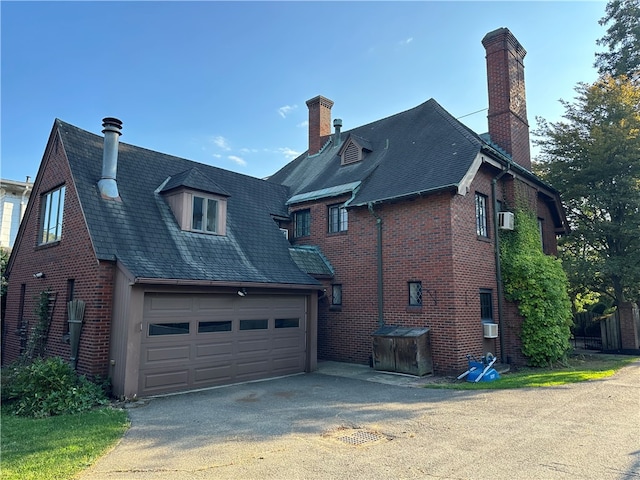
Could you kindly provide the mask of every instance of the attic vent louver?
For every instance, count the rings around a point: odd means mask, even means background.
[[[343,151],[342,164],[344,165],[357,162],[361,159],[361,150],[356,144],[350,143],[346,148],[344,152]]]

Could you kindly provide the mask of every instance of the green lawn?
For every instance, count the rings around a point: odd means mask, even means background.
[[[488,382],[469,382],[464,379],[453,381],[449,379],[448,381],[429,383],[425,388],[457,389],[462,390],[509,389],[519,388],[557,386],[566,384],[599,379],[608,377],[624,366],[639,359],[637,357],[614,355],[598,355],[579,355],[571,357],[564,365],[559,365],[552,368],[521,368],[515,371],[502,374],[500,379]]]
[[[0,476],[1,480],[67,480],[91,465],[120,439],[129,426],[127,411],[110,408],[102,408],[81,414],[57,416],[40,419],[25,418],[1,413],[1,440],[2,464]]]

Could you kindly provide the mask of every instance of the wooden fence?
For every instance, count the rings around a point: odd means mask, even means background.
[[[618,313],[617,311],[608,315],[601,315],[590,312],[583,312],[575,314],[572,330],[573,343],[575,348],[582,348],[590,350],[613,351],[621,349],[620,324]]]

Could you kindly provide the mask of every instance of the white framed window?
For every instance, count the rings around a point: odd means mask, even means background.
[[[475,204],[476,226],[476,234],[481,237],[488,237],[488,231],[487,200],[487,196],[476,192],[475,197]]]
[[[218,222],[218,201],[214,199],[193,195],[192,206],[192,215],[191,230],[210,233],[219,233]]]
[[[328,213],[329,221],[329,225],[328,227],[329,233],[336,233],[348,230],[348,216],[346,208],[342,205],[334,205],[329,207]]]
[[[64,185],[45,194],[42,199],[42,205],[41,209],[42,213],[39,235],[39,245],[57,242],[61,240],[63,221],[65,190]]]

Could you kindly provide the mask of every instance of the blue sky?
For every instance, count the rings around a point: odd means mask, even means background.
[[[598,77],[593,67],[596,42],[606,31],[597,22],[604,16],[606,1],[524,2],[207,2],[1,2],[1,178],[23,181],[35,178],[55,117],[100,135],[102,117],[115,116],[124,122],[120,141],[258,177],[269,176],[307,148],[307,100],[320,94],[333,100],[332,118],[343,118],[343,131],[404,111],[432,98],[478,133],[486,132],[487,95],[485,53],[481,41],[485,34],[499,27],[508,27],[527,51],[525,67],[529,123],[534,129],[536,116],[558,121],[564,111],[558,99],[573,100],[577,82],[592,82]]]

